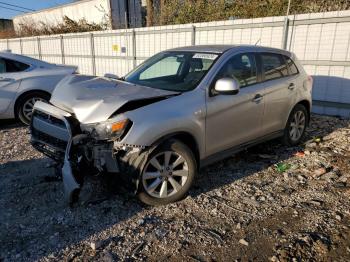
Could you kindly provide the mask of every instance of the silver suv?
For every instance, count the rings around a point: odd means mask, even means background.
[[[294,54],[283,50],[253,46],[193,46],[173,49],[156,54],[125,76],[121,78],[74,75],[66,77],[53,92],[50,103],[37,102],[34,108],[31,126],[31,141],[33,146],[61,164],[63,179],[67,200],[76,201],[86,174],[114,174],[118,176],[125,174],[134,182],[138,196],[143,202],[151,205],[166,204],[183,198],[189,189],[200,167],[229,156],[238,151],[264,141],[279,137],[288,145],[296,145],[302,139],[310,118],[312,82],[312,78],[307,75]]]

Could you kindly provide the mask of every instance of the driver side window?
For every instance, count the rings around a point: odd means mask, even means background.
[[[241,88],[257,83],[257,71],[255,58],[254,54],[244,53],[233,56],[229,61],[228,60],[220,70],[217,75],[216,80],[223,78],[235,78],[239,83]]]

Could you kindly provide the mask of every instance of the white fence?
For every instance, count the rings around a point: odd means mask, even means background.
[[[307,14],[286,17],[272,17],[203,23],[108,31],[11,39],[0,41],[0,49],[10,49],[14,52],[45,60],[49,62],[77,65],[81,73],[88,74],[102,75],[108,72],[122,76],[151,55],[163,50],[180,46],[208,44],[256,44],[286,49],[295,52],[304,65],[308,73],[314,77],[315,84],[313,94],[314,105],[313,110],[317,113],[350,117],[350,10],[347,11]]]

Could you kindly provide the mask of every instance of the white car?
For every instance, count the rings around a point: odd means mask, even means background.
[[[9,51],[2,51],[0,54],[0,119],[7,119],[16,118],[29,125],[34,104],[38,101],[49,101],[51,94],[58,82],[66,76],[74,73],[77,71],[77,67],[73,66],[67,66],[52,64],[32,58],[12,53]]]

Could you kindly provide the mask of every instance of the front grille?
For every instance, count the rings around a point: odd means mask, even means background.
[[[69,130],[66,125],[65,121],[59,118],[42,111],[35,109],[32,116],[31,129],[31,134],[32,138],[31,141],[33,146],[37,149],[50,157],[54,159],[63,159],[64,155],[70,136]]]
[[[53,116],[40,111],[35,110],[34,116],[45,121],[47,121],[53,124],[61,127],[66,128],[64,121]]]
[[[65,151],[67,145],[67,141],[63,141],[63,140],[57,138],[45,133],[35,129],[32,129],[31,135],[32,133],[32,135],[35,139],[45,143],[59,150]]]

